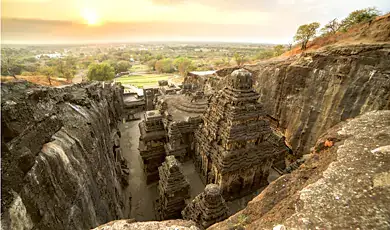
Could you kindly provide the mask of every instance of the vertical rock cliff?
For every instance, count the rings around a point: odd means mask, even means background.
[[[2,131],[2,199],[1,208],[3,229],[88,229],[113,220],[127,217],[126,211],[129,205],[129,195],[125,193],[125,189],[121,182],[126,175],[122,173],[118,138],[120,134],[117,130],[117,122],[121,118],[123,101],[122,94],[123,90],[121,86],[113,84],[103,83],[80,84],[58,88],[41,87],[25,82],[12,82],[1,85],[2,99],[1,103],[2,113],[1,119]]]
[[[261,95],[259,100],[264,106],[268,114],[276,120],[280,129],[285,132],[286,139],[295,153],[300,154],[308,153],[310,149],[321,134],[341,121],[354,117],[367,111],[390,108],[390,44],[376,44],[354,45],[339,47],[335,46],[326,48],[320,51],[303,54],[289,58],[262,62],[256,65],[245,67],[254,73],[255,88]]]

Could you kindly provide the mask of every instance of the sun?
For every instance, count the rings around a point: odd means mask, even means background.
[[[100,19],[95,10],[93,9],[84,9],[83,13],[82,11],[82,16],[87,24],[90,25],[98,25],[100,23]]]

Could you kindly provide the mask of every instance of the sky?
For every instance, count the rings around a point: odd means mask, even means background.
[[[1,38],[3,43],[23,44],[28,43],[35,44],[54,43],[119,42],[165,41],[238,42],[283,44],[290,43],[299,25],[316,21],[323,24],[335,18],[342,19],[355,10],[368,7],[376,7],[384,13],[390,12],[390,0],[263,0],[1,0]]]

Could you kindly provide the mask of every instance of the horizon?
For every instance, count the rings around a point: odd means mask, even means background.
[[[98,0],[94,1],[86,0],[71,0],[64,2],[57,0],[3,0],[1,4],[2,20],[1,36],[2,44],[18,45],[39,44],[85,44],[118,43],[167,42],[210,42],[233,43],[272,44],[287,44],[293,42],[293,36],[300,25],[316,21],[323,25],[334,18],[342,19],[355,10],[370,7],[375,7],[383,13],[390,12],[390,3],[386,0],[374,0],[342,1],[332,0],[325,2],[317,0],[280,0],[273,2],[249,0],[238,1],[234,0],[227,2],[220,0],[205,1],[201,0],[114,0],[110,1]]]

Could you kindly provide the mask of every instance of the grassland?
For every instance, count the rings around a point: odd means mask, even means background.
[[[134,75],[128,76],[128,75],[120,77],[121,78],[116,78],[115,81],[124,84],[130,84],[138,87],[141,88],[144,86],[150,86],[157,85],[159,80],[168,80],[168,77],[171,75],[157,74],[145,74],[141,75]]]
[[[146,65],[140,64],[136,64],[138,65],[134,65],[130,68],[130,72],[145,72],[150,71],[150,68]]]

